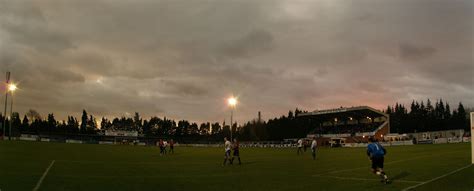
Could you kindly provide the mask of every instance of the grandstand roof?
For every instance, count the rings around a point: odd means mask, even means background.
[[[317,118],[318,120],[325,121],[331,121],[336,118],[341,119],[347,119],[352,118],[357,120],[358,119],[363,119],[369,117],[373,119],[373,118],[382,117],[387,117],[388,119],[388,115],[380,111],[370,107],[366,106],[356,106],[358,107],[353,107],[345,108],[343,107],[334,109],[322,110],[317,110],[312,112],[304,113],[299,114],[298,117],[306,117]]]

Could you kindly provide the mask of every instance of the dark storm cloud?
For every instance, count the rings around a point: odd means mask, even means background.
[[[162,83],[164,83],[166,87],[170,89],[170,92],[175,94],[187,96],[200,96],[204,95],[209,91],[205,89],[204,84],[193,82],[195,81],[180,81],[162,80]]]
[[[260,54],[263,52],[270,51],[274,45],[273,42],[273,36],[269,32],[261,30],[252,31],[243,37],[243,38],[224,44],[221,50],[223,55],[228,56],[232,58],[244,57],[248,57]]]
[[[370,105],[381,109],[395,102],[409,103],[413,99],[442,98],[452,103],[462,101],[469,106],[474,105],[473,75],[473,1],[440,1],[436,0],[386,1],[365,0],[350,2],[341,0],[301,1],[147,1],[108,0],[88,1],[42,1],[22,0],[16,1],[0,0],[0,72],[11,71],[21,88],[16,95],[16,108],[23,113],[31,108],[43,113],[52,112],[61,119],[70,114],[79,116],[83,108],[98,116],[127,116],[137,111],[146,116],[156,115],[201,121],[222,121],[228,117],[225,98],[231,95],[238,96],[240,101],[236,116],[239,123],[254,118],[258,110],[267,118],[277,116],[297,107],[308,110],[357,105]]]
[[[38,49],[40,51],[50,51],[48,52],[60,51],[73,46],[72,44],[66,36],[56,31],[50,27],[41,10],[37,7],[25,1],[16,1],[12,2],[1,2],[0,17],[2,17],[0,25],[5,32],[9,34],[12,41],[17,45],[25,46]]]
[[[401,44],[400,47],[400,55],[402,59],[411,60],[416,60],[425,58],[433,55],[436,51],[436,49],[432,47],[422,47],[409,44]]]
[[[85,82],[85,79],[83,75],[75,73],[70,71],[64,70],[46,70],[48,71],[44,71],[44,75],[49,77],[52,81],[71,82]]]

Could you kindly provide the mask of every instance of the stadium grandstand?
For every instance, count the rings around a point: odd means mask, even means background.
[[[367,142],[369,137],[372,136],[379,140],[383,140],[385,135],[390,134],[390,122],[389,115],[368,106],[359,106],[357,107],[342,108],[315,111],[299,114],[298,117],[309,120],[309,124],[311,124],[312,131],[308,134],[307,138],[317,137],[318,143],[323,145],[340,146],[346,143],[362,143]]]

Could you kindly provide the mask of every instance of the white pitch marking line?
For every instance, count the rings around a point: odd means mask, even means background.
[[[403,189],[402,191],[407,191],[423,185],[437,180],[441,179],[445,177],[456,173],[467,168],[471,167],[473,165],[471,164],[470,164],[466,166],[453,171],[438,177],[432,179],[424,182],[420,182],[422,183]]]
[[[360,167],[348,169],[339,170],[335,171],[327,172],[319,174],[318,174],[312,176],[320,176],[326,174],[333,174],[337,173],[350,171],[362,169],[369,168],[371,167],[365,166],[364,167]],[[407,161],[414,160],[424,157],[427,157],[425,156],[419,156],[421,157],[416,157],[408,159],[399,160],[385,163],[386,164],[393,164]]]
[[[42,176],[34,188],[33,191],[37,191],[40,187],[43,181],[51,168],[54,165],[55,161],[54,159],[50,164],[46,170],[43,174]]]
[[[431,155],[426,155],[414,157],[413,158],[405,159],[394,161],[389,162],[385,163],[386,165],[391,164],[399,163],[408,161],[415,160],[421,158],[435,156],[441,156],[441,155],[429,154]],[[315,176],[320,176],[326,174],[333,174],[337,173],[350,171],[362,169],[369,168],[371,167],[356,167],[358,168],[345,169],[328,172],[326,172],[318,174],[312,175]],[[448,154],[460,152],[462,151],[454,151],[452,152],[448,152],[441,154],[443,155]]]
[[[357,178],[346,177],[332,176],[328,176],[324,175],[319,177],[323,177],[334,178],[344,180],[355,180],[372,181],[380,181],[380,179],[373,179]],[[424,183],[420,181],[403,180],[395,180],[393,181],[398,182],[415,183]]]

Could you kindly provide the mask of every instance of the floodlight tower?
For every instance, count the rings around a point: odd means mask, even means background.
[[[471,150],[472,164],[474,164],[474,112],[472,112],[470,113],[471,127]]]
[[[6,139],[5,138],[6,128],[6,119],[7,105],[8,101],[7,103],[8,97],[8,90],[10,78],[10,72],[7,72],[6,75],[6,81],[5,86],[6,84],[5,97],[5,106],[3,116],[4,114],[4,120],[2,126],[3,132],[2,136],[2,140]]]
[[[231,112],[230,127],[230,139],[232,142],[233,138],[233,114],[235,107],[237,103],[237,99],[234,97],[230,97],[228,100],[228,104],[231,108]]]
[[[14,92],[17,88],[18,87],[14,84],[10,84],[8,87],[8,91],[10,91],[11,95],[11,105],[10,112],[9,129],[9,140],[11,140],[12,132],[11,133],[12,126],[12,122],[13,106],[13,98]]]

